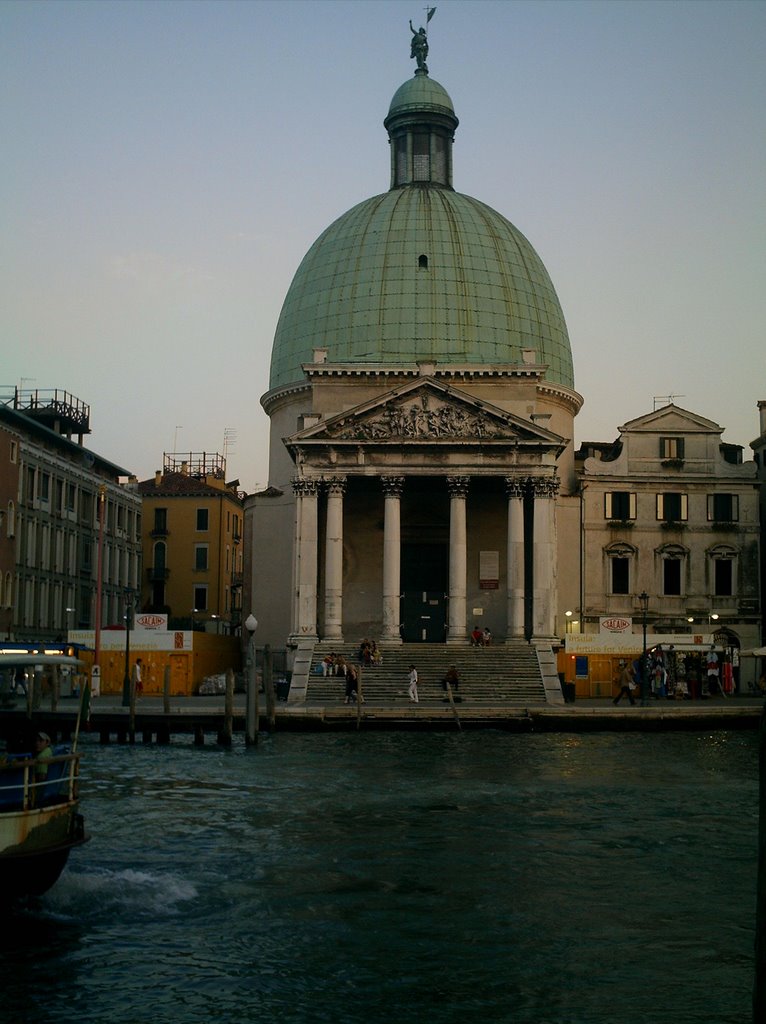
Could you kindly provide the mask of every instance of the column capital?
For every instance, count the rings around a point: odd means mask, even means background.
[[[328,494],[338,496],[344,496],[347,486],[347,476],[334,476],[324,478],[324,483],[327,489]]]
[[[306,496],[317,495],[320,483],[317,479],[298,478],[294,478],[291,482],[294,494],[297,496]]]
[[[402,476],[381,476],[380,480],[385,497],[400,497],[403,489],[405,478]]]
[[[560,480],[554,476],[552,477],[531,477],[529,480],[530,489],[535,498],[555,498],[560,488]]]
[[[466,476],[448,476],[446,479],[448,490],[451,497],[466,497],[470,483],[470,477]]]
[[[527,478],[518,476],[505,476],[506,494],[508,498],[523,498],[527,490]]]

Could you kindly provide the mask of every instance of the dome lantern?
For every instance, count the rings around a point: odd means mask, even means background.
[[[418,67],[413,78],[404,83],[394,95],[384,125],[388,132],[391,148],[391,189],[413,184],[452,188],[452,146],[455,130],[459,122],[454,112],[452,102],[445,89],[437,82],[429,78],[427,69]]]

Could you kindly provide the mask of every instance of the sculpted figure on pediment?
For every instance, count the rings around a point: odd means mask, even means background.
[[[383,411],[366,419],[340,424],[329,431],[332,437],[366,440],[381,440],[402,438],[427,440],[434,438],[470,438],[477,439],[513,436],[513,430],[500,421],[482,413],[474,413],[458,406],[443,403],[433,408],[424,394],[419,400],[408,403],[387,403]]]

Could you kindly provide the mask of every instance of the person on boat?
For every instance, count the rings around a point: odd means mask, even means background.
[[[48,775],[48,763],[53,756],[53,751],[50,738],[47,733],[41,731],[36,734],[35,741],[35,755],[36,763],[34,773],[36,782],[45,781]]]

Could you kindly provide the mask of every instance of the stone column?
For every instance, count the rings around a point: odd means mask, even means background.
[[[388,643],[401,643],[400,620],[400,565],[401,553],[400,498],[404,482],[404,477],[382,477],[381,482],[385,496],[384,501],[383,581],[383,628],[380,641]]]
[[[450,496],[449,576],[449,603],[447,644],[465,643],[467,638],[466,611],[467,545],[466,512],[466,499],[470,478],[463,476],[446,478]]]
[[[507,526],[507,638],[523,638],[525,626],[524,606],[525,588],[524,515],[524,496],[526,488],[526,478],[518,477],[506,477],[506,492],[508,501]]]
[[[334,477],[327,480],[327,501],[325,551],[325,597],[324,620],[324,639],[342,641],[343,569],[343,498],[346,487],[346,477]]]
[[[530,483],[534,497],[533,556],[533,639],[550,640],[554,637],[555,615],[557,604],[557,576],[556,553],[555,500],[559,487],[559,480],[554,477],[531,478]]]
[[[317,639],[317,578],[318,556],[318,481],[310,479],[294,479],[293,488],[297,500],[296,521],[295,556],[296,560],[295,569],[296,593],[293,635],[299,639],[310,638]]]

